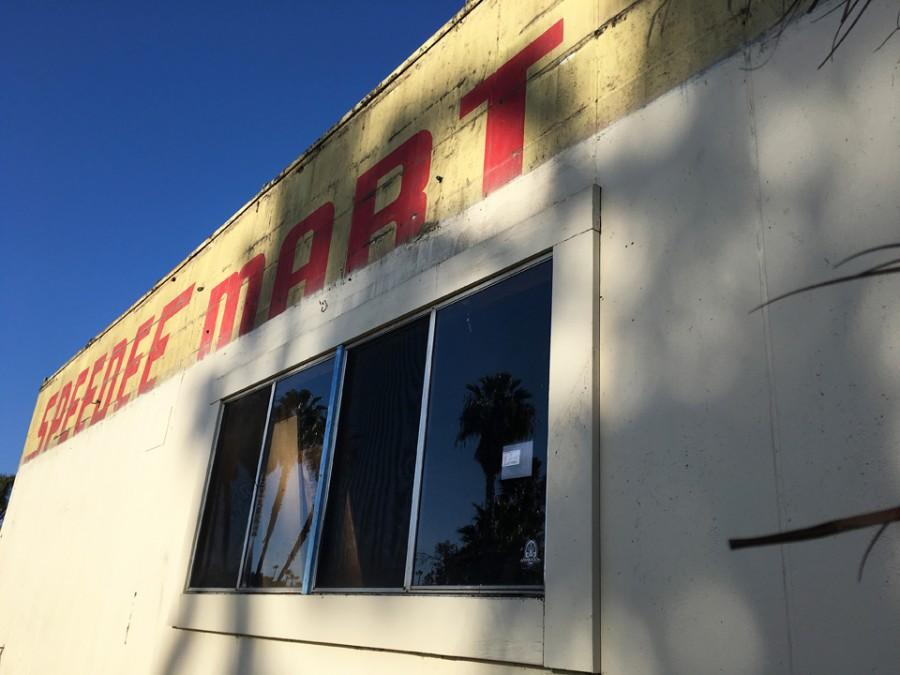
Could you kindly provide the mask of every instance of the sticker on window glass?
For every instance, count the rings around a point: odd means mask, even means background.
[[[512,449],[504,451],[502,461],[502,466],[507,467],[518,466],[520,463],[521,453],[520,449]]]
[[[501,462],[501,480],[532,476],[533,441],[524,442],[503,446]]]
[[[534,567],[541,562],[538,556],[538,546],[536,540],[528,540],[525,545],[523,551],[523,557],[520,561],[523,568],[529,569]]]

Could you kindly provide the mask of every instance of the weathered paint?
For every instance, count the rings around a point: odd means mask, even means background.
[[[325,291],[401,244],[414,245],[443,221],[664,92],[772,24],[779,8],[758,1],[733,11],[728,4],[686,0],[675,11],[660,15],[661,3],[651,0],[536,0],[508,2],[485,0],[470,5],[347,117],[252,200],[160,283],[43,384],[25,443],[24,462],[110,416],[169,377],[310,296]]]
[[[856,570],[872,532],[857,532],[794,546],[730,552],[726,541],[896,504],[899,483],[900,330],[895,277],[835,287],[748,313],[766,297],[829,277],[835,258],[896,239],[900,171],[896,41],[872,55],[897,16],[888,2],[876,4],[833,62],[817,71],[834,27],[811,16],[787,28],[776,44],[755,42],[605,129],[566,149],[433,229],[414,246],[403,246],[259,326],[251,335],[205,357],[21,471],[0,540],[0,673],[123,673],[486,673],[584,672],[665,674],[893,672],[900,661],[900,548],[890,528],[874,547],[861,582]],[[545,584],[544,599],[450,595],[184,593],[221,400],[548,251],[554,261]],[[108,363],[74,369],[65,398],[84,397],[96,369],[95,389]],[[130,353],[125,341],[112,368],[123,373]],[[256,279],[256,264],[234,268],[240,278]],[[602,229],[599,225],[595,185],[602,185]]]

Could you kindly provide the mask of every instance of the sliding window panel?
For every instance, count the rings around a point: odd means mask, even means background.
[[[547,422],[550,331],[551,264],[548,260],[437,311],[416,545],[412,581],[413,586],[539,586],[543,583],[544,533],[548,426]]]
[[[235,588],[237,584],[242,554],[258,467],[271,391],[271,387],[263,387],[225,405],[220,428],[215,456],[207,490],[206,504],[197,543],[190,584],[194,588]]]
[[[257,496],[250,533],[249,557],[245,567],[243,585],[252,588],[300,588],[302,584],[310,533],[314,514],[313,507],[318,482],[335,359],[328,360],[287,377],[276,384],[266,444],[266,453],[257,491]]]
[[[364,588],[377,589],[403,587],[413,485],[429,323],[427,316],[348,351],[340,414],[315,587],[322,589]]]

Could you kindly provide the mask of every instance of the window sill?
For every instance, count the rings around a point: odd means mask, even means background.
[[[353,647],[360,647],[455,657],[542,665],[544,598],[522,596],[419,594],[316,594],[195,592],[183,594],[170,623],[174,628]]]

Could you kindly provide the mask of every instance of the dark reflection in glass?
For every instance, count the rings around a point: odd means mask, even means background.
[[[421,319],[348,351],[341,410],[318,565],[317,586],[321,588],[379,588],[402,587],[404,579],[413,481],[429,320]]]
[[[249,558],[245,570],[245,585],[249,587],[301,587],[308,546],[307,539],[312,523],[313,507],[318,480],[334,361],[329,360],[277,382],[273,403],[263,472],[261,476],[251,528]]]
[[[197,588],[236,588],[243,545],[248,521],[271,388],[265,387],[225,405],[206,501],[206,506],[198,540],[190,586]]]
[[[413,580],[413,585],[539,585],[543,583],[544,516],[551,289],[551,262],[538,265],[445,308],[437,313],[427,429]]]

